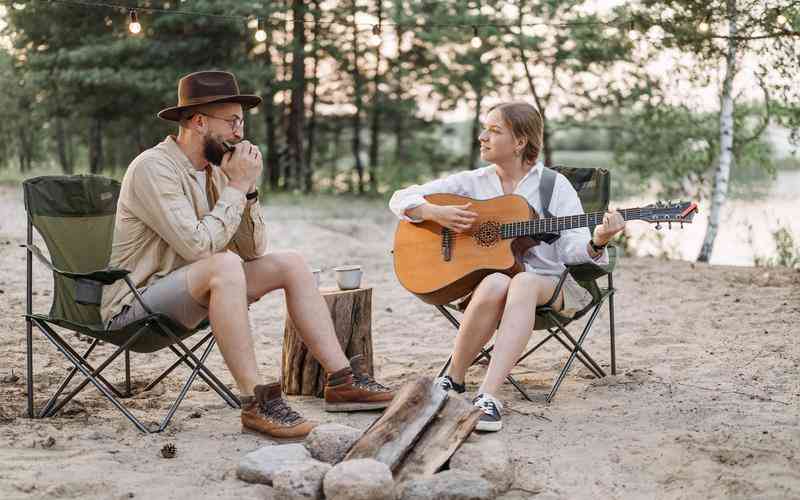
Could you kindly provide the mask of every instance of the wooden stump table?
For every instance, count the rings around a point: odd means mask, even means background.
[[[374,374],[371,328],[371,308],[372,288],[361,288],[356,290],[322,289],[320,291],[330,311],[338,340],[347,358],[360,354],[364,356],[366,369],[370,376]],[[309,351],[303,342],[291,317],[287,311],[284,335],[282,362],[282,389],[286,395],[313,395],[317,397],[323,397],[325,382],[325,371]]]

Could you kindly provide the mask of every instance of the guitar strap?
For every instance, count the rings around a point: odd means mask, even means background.
[[[557,174],[555,171],[542,165],[542,171],[540,179],[539,193],[541,205],[541,216],[547,218],[554,217],[549,210],[549,206],[551,201]],[[535,239],[551,244],[561,236],[559,234],[545,233],[544,234],[536,235]]]

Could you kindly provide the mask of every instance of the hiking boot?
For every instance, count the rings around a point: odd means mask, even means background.
[[[434,380],[434,386],[439,388],[446,392],[451,391],[451,390],[459,394],[465,393],[465,384],[459,384],[453,381],[449,375],[444,375],[446,376],[439,377]]]
[[[241,421],[244,428],[256,431],[275,438],[301,438],[306,436],[315,426],[289,407],[287,403],[282,399],[280,383],[273,383],[266,385],[256,385],[254,389],[254,396],[246,396],[241,398],[242,409],[241,414]]]
[[[359,355],[350,359],[351,366],[327,375],[327,382],[324,390],[325,410],[331,412],[339,412],[382,409],[390,404],[394,396],[394,391],[375,381],[364,369],[364,361],[363,356]]]
[[[502,426],[501,414],[503,407],[502,403],[490,394],[483,393],[476,396],[473,400],[473,404],[480,409],[483,413],[480,417],[476,427],[477,431],[495,432],[501,430]]]

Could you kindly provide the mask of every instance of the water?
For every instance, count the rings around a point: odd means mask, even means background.
[[[710,260],[711,264],[726,265],[753,266],[756,257],[773,257],[776,251],[772,233],[781,227],[789,228],[794,238],[796,246],[800,246],[800,170],[781,170],[768,188],[766,196],[750,199],[729,199],[723,208],[719,230]],[[675,224],[671,230],[665,228],[658,232],[651,226],[643,222],[632,221],[628,223],[628,233],[634,241],[634,253],[638,255],[656,255],[665,254],[672,258],[695,260],[699,253],[705,234],[710,206],[710,199],[701,203],[692,223],[681,229]],[[650,203],[655,200],[636,197],[625,200],[619,206],[630,207]]]

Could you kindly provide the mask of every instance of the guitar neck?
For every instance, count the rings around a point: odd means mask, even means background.
[[[570,216],[534,219],[508,223],[501,225],[501,234],[503,239],[507,239],[546,233],[557,233],[561,231],[566,230],[583,227],[595,226],[602,223],[605,212],[595,212]],[[625,221],[630,220],[641,219],[641,208],[633,208],[629,209],[618,209]]]

